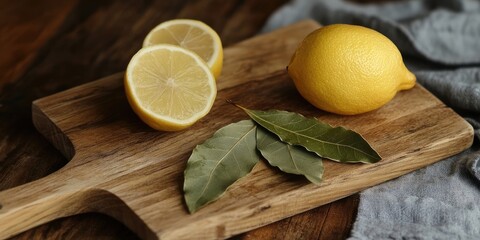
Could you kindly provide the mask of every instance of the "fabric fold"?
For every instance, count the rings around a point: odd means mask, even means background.
[[[412,56],[421,56],[431,61],[447,65],[460,65],[476,63],[480,63],[480,53],[471,50],[480,48],[480,42],[478,38],[480,34],[480,4],[475,1],[444,0],[434,1],[418,1],[414,0],[397,2],[386,4],[372,4],[364,5],[338,0],[296,0],[274,13],[265,26],[263,31],[268,31],[302,19],[313,18],[325,25],[336,23],[343,23],[367,26],[381,32],[391,39],[403,53]],[[458,11],[465,11],[460,14]],[[463,38],[458,38],[459,34]]]

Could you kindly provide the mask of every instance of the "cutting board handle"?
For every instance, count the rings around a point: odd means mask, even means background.
[[[102,189],[90,187],[88,181],[84,181],[77,179],[71,180],[73,174],[67,167],[40,179],[11,189],[0,192],[0,239],[4,239],[15,235],[29,229],[59,218],[87,212],[99,212],[110,216],[123,223],[143,239],[157,239],[155,234],[124,201],[109,191]]]
[[[95,195],[95,191],[81,186],[72,187],[67,185],[65,181],[64,174],[60,171],[38,180],[10,189],[0,192],[0,239],[7,238],[19,233],[28,229],[58,218],[76,214],[81,212],[85,212],[85,201]]]

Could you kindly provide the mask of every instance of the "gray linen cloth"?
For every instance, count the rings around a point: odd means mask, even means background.
[[[400,49],[407,65],[416,75],[419,82],[449,106],[458,112],[474,127],[476,137],[474,145],[464,152],[427,167],[362,192],[356,221],[350,239],[480,239],[480,153],[479,149],[480,129],[480,0],[416,0],[391,2],[380,4],[357,4],[341,0],[293,0],[272,14],[262,31],[266,32],[303,19],[314,18],[323,25],[342,23],[361,25],[375,29],[390,38]]]

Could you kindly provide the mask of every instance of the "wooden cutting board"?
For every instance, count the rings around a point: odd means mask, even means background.
[[[473,143],[473,130],[463,119],[419,85],[408,91],[401,92],[387,105],[376,111],[356,116],[339,116],[317,110],[300,97],[284,69],[299,42],[319,25],[312,21],[305,21],[240,43],[226,49],[223,74],[218,80],[218,96],[211,112],[191,128],[178,132],[159,132],[148,127],[137,118],[128,105],[123,90],[123,72],[35,101],[32,106],[34,124],[40,132],[56,146],[71,161],[60,170],[44,178],[0,193],[0,238],[5,238],[53,219],[89,211],[105,213],[121,221],[144,239],[172,239],[225,238],[296,214],[336,200],[435,162],[464,150]],[[224,101],[230,99],[252,109],[278,109],[299,112],[307,116],[314,116],[332,124],[345,126],[361,133],[385,159],[375,164],[340,164],[325,160],[324,182],[319,186],[311,185],[302,177],[283,174],[262,162],[255,167],[252,173],[233,185],[222,198],[191,215],[187,211],[182,192],[183,174],[187,160],[193,148],[208,138],[219,128],[248,117],[240,110]]]

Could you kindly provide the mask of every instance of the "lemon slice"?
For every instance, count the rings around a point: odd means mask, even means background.
[[[190,126],[209,112],[214,102],[217,90],[215,80],[210,70],[203,60],[193,52],[184,49],[173,45],[162,44],[144,48],[135,54],[129,63],[126,71],[125,80],[125,87],[127,98],[133,110],[143,121],[154,129],[166,131],[174,131],[181,130]]]
[[[221,40],[216,32],[206,24],[200,21],[187,19],[177,19],[164,22],[154,28],[146,37],[143,43],[143,47],[146,47],[159,44],[169,44],[176,45],[194,52],[204,60],[210,68],[216,79],[220,76],[223,63],[223,52]]]

